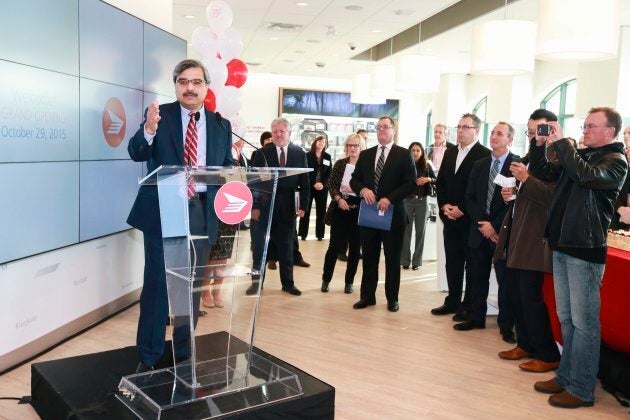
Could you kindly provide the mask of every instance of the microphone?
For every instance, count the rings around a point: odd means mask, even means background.
[[[254,148],[258,153],[262,155],[263,158],[265,163],[265,167],[269,167],[266,157],[261,148],[256,146],[245,139],[231,130],[230,130],[224,125],[222,116],[219,112],[215,112],[215,117],[218,124],[223,128],[227,131],[228,131],[233,135],[242,140],[247,144]]]
[[[196,122],[198,122],[200,118],[200,112],[198,111],[194,114],[194,118]]]

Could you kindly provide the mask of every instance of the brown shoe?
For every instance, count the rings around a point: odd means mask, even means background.
[[[548,400],[549,404],[556,407],[565,408],[569,408],[590,407],[594,405],[594,401],[584,401],[579,398],[572,395],[566,391],[563,391],[559,393],[550,396]]]
[[[294,265],[301,267],[310,267],[310,264],[305,261],[306,260],[301,259],[296,262],[295,263]]]
[[[560,362],[546,362],[538,359],[534,359],[524,363],[519,364],[519,368],[525,371],[537,373],[543,373],[548,372],[554,370],[558,368]]]
[[[532,355],[523,349],[519,347],[515,347],[515,348],[506,351],[502,351],[498,353],[498,356],[503,359],[510,360],[518,360],[531,357]]]
[[[267,265],[268,269],[272,270],[276,270],[277,269],[277,265],[276,261],[272,260],[270,260]]]
[[[534,383],[534,389],[538,392],[549,394],[557,394],[563,392],[564,388],[553,378],[546,381],[538,381]]]

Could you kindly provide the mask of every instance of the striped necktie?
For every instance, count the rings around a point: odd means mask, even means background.
[[[497,159],[493,159],[493,163],[490,170],[488,182],[488,188],[486,208],[488,215],[490,212],[490,208],[495,189],[496,183],[495,185],[494,180],[497,175],[500,161]]]
[[[386,147],[385,146],[381,146],[381,153],[377,162],[376,169],[375,167],[374,182],[374,190],[376,194],[384,165],[385,157],[385,151]]]
[[[196,112],[189,112],[190,119],[187,128],[185,141],[184,154],[184,164],[187,166],[197,166],[197,155],[198,135],[196,125]],[[188,199],[192,198],[195,194],[194,183],[191,178],[188,182]]]

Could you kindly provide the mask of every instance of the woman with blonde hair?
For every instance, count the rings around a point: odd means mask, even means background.
[[[353,133],[347,137],[344,146],[345,158],[339,159],[334,165],[328,181],[328,189],[332,200],[326,213],[325,222],[331,226],[330,233],[330,240],[324,261],[321,291],[325,293],[329,291],[329,284],[332,278],[338,254],[345,251],[345,244],[348,243],[349,251],[346,271],[344,293],[353,293],[353,284],[358,265],[360,252],[360,243],[358,221],[360,198],[354,194],[347,183],[349,179],[344,180],[344,174],[348,165],[355,166],[361,150],[361,136]]]

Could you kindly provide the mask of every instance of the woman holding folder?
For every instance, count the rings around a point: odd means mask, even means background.
[[[328,181],[328,189],[332,200],[325,216],[325,223],[331,225],[329,246],[325,256],[322,278],[321,292],[329,292],[329,284],[332,278],[338,254],[345,252],[345,244],[348,243],[348,258],[345,276],[345,284],[344,293],[353,293],[353,284],[359,261],[360,249],[359,229],[357,224],[360,200],[352,191],[349,186],[350,178],[361,150],[361,136],[353,133],[347,137],[344,146],[345,158],[339,159],[334,165]]]

